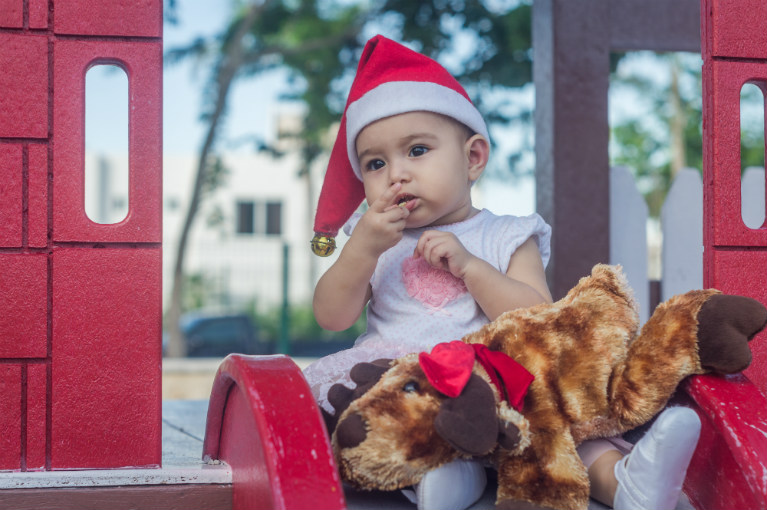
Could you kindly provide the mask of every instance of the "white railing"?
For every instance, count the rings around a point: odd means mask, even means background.
[[[700,173],[693,169],[683,169],[677,174],[661,211],[660,260],[661,275],[660,294],[653,299],[651,295],[652,283],[648,275],[648,253],[652,252],[652,243],[648,243],[648,208],[634,181],[632,174],[626,167],[611,168],[610,185],[610,263],[622,265],[640,307],[640,319],[642,323],[646,320],[655,300],[663,301],[677,294],[702,287],[703,283],[703,219],[703,188]],[[745,225],[751,228],[759,228],[765,221],[765,168],[750,167],[743,173],[741,188],[742,215]]]

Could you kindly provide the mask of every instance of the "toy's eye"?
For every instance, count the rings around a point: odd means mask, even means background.
[[[419,390],[419,386],[417,382],[413,381],[411,381],[406,383],[403,387],[403,391],[409,393],[416,392]]]

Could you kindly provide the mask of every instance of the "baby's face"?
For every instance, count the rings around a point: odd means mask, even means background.
[[[405,206],[411,211],[406,224],[407,228],[442,225],[461,221],[469,217],[473,211],[470,193],[471,183],[478,178],[484,165],[477,171],[473,163],[472,144],[478,136],[485,145],[484,138],[478,135],[472,136],[463,125],[444,116],[427,112],[410,112],[382,119],[365,127],[357,137],[356,146],[367,202],[371,204],[395,183],[401,183],[402,188],[392,203]]]

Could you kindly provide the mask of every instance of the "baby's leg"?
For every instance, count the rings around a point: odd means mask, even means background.
[[[483,495],[487,482],[485,469],[482,463],[477,460],[457,459],[453,461],[427,473],[423,477],[413,490],[402,490],[403,494],[412,502],[417,504],[418,510],[464,510],[473,504]]]
[[[689,463],[695,450],[700,433],[701,422],[694,410],[682,407],[675,407],[664,410],[647,433],[637,443],[630,453],[615,465],[615,474],[618,484],[612,507],[617,510],[666,509],[674,509],[678,502]]]
[[[679,407],[665,410],[650,429],[627,455],[624,441],[616,438],[586,441],[576,449],[588,471],[591,488],[591,497],[617,510],[672,509],[677,505],[686,471],[699,437],[700,423],[694,411]]]
[[[621,451],[612,441],[605,439],[586,440],[576,448],[577,452],[587,470],[590,484],[590,497],[608,506],[612,506],[618,483],[614,473],[615,464],[622,459],[627,451]]]

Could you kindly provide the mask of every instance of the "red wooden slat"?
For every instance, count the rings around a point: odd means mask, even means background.
[[[54,22],[54,33],[88,36],[117,36],[162,37],[162,0],[133,0],[129,1],[103,0],[66,0],[55,3]]]
[[[3,432],[0,436],[0,470],[18,470],[21,466],[21,447],[20,443],[21,431],[21,365],[6,364],[0,366],[0,407],[0,428]]]
[[[47,356],[47,258],[45,254],[0,253],[0,358],[38,358]]]
[[[28,35],[0,34],[0,70],[0,89],[3,95],[3,102],[0,111],[0,137],[29,138],[46,138],[48,133],[48,40],[46,36]]]
[[[52,368],[52,468],[97,468],[159,466],[161,461],[161,313],[159,289],[161,285],[161,251],[157,248],[55,248],[53,259]]]
[[[21,247],[22,243],[23,171],[23,149],[21,145],[15,144],[0,145],[0,167],[2,183],[0,187],[0,247]]]
[[[29,363],[27,367],[26,411],[27,415],[26,460],[26,470],[43,470],[46,466],[46,434],[47,392],[46,388],[47,380],[47,365],[42,363],[34,364]]]
[[[762,0],[710,0],[709,5],[712,18],[712,24],[715,28],[711,34],[712,55],[716,57],[726,57],[750,59],[767,59],[767,3]]]

